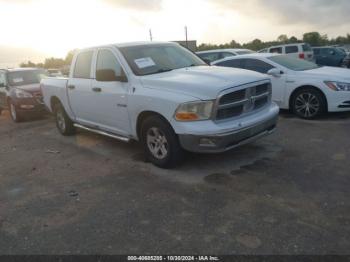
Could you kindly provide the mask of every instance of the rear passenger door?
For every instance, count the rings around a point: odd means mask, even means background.
[[[93,98],[94,93],[92,90],[92,63],[94,56],[94,50],[87,50],[79,53],[76,58],[75,63],[74,70],[71,75],[69,79],[67,89],[70,105],[73,112],[75,116],[76,121],[82,124],[92,126],[96,125],[93,119],[96,119],[95,113],[92,109],[94,106],[95,102]]]

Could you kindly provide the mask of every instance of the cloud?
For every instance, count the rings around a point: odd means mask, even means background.
[[[231,10],[245,14],[252,17],[264,18],[271,21],[285,25],[290,25],[303,24],[324,27],[328,27],[338,25],[350,24],[350,17],[349,13],[350,7],[350,0],[287,0],[283,1],[279,0],[247,0],[243,1],[233,0],[210,0],[214,4],[218,5],[222,9]]]
[[[131,9],[142,11],[156,11],[161,9],[162,5],[162,0],[101,0],[104,2],[116,7]]]

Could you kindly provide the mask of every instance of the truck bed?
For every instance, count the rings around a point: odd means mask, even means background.
[[[43,79],[41,82],[41,87],[44,99],[44,102],[47,108],[52,112],[52,109],[51,104],[52,98],[57,97],[63,104],[63,106],[68,106],[67,88],[68,78],[64,77],[50,77]]]

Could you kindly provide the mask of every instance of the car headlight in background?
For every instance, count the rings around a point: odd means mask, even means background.
[[[178,121],[194,121],[207,120],[211,118],[213,106],[213,101],[200,101],[196,102],[193,102],[181,104],[178,108],[175,113],[175,119]]]
[[[31,98],[33,97],[31,93],[30,95],[30,93],[19,89],[15,89],[14,91],[17,98]]]
[[[350,91],[350,83],[339,82],[331,81],[325,81],[325,84],[331,89],[335,91]]]

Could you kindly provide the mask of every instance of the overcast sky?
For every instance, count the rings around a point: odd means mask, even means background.
[[[350,0],[208,0],[0,0],[0,20],[2,31],[0,41],[3,51],[5,46],[25,48],[31,48],[44,53],[56,56],[64,56],[68,50],[76,48],[108,43],[143,40],[149,40],[149,29],[152,28],[154,40],[184,40],[184,25],[188,26],[189,38],[195,39],[200,43],[219,43],[228,42],[233,39],[240,42],[246,42],[258,38],[265,40],[274,40],[281,34],[294,35],[300,38],[304,32],[317,30],[332,37],[350,32]]]

